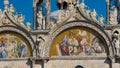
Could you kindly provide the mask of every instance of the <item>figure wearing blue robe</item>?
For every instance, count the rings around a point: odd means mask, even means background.
[[[17,46],[18,57],[27,57],[28,56],[27,53],[27,47],[23,41],[21,44]]]
[[[22,54],[23,52],[23,56],[21,57],[27,57],[27,46],[26,45],[23,45],[20,47]]]
[[[62,45],[66,44],[68,40],[66,36],[64,38],[60,43],[60,45]]]
[[[2,48],[0,51],[0,58],[6,58],[7,56],[7,54],[5,50],[6,45],[3,43],[0,45],[0,48]]]
[[[119,25],[120,23],[120,0],[110,0],[110,11],[114,11],[114,8],[117,8],[117,21]]]

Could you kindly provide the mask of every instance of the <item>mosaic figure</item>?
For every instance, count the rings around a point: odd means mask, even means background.
[[[64,38],[57,44],[60,44],[55,46],[57,46],[57,50],[58,48],[58,45],[60,50],[61,52],[62,57],[63,56],[75,56],[82,55],[89,56],[87,55],[91,56],[96,54],[100,55],[98,54],[101,54],[105,52],[103,46],[103,44],[100,39],[97,38],[93,35],[91,33],[91,37],[89,36],[90,32],[89,34],[88,32],[83,30],[79,30],[78,33],[73,33],[75,32],[71,30],[67,33],[69,33],[69,35],[64,35]],[[94,36],[96,39],[94,41]],[[59,51],[59,50],[56,51],[60,52]],[[59,54],[60,56],[60,53],[57,54]],[[94,44],[91,44],[92,43]]]
[[[3,36],[1,39],[0,48],[0,58],[6,58],[7,56],[6,47],[8,46],[6,44],[7,38]]]
[[[18,47],[18,56],[21,57],[27,57],[27,48],[25,43],[24,42],[20,42],[20,45]]]
[[[26,43],[18,37],[16,36],[14,36],[10,34],[2,34],[4,35],[0,35],[0,58],[22,58],[30,56],[28,54],[28,49]]]

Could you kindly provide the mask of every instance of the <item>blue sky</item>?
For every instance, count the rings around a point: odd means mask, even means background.
[[[25,17],[25,22],[29,22],[27,21],[33,22],[33,10],[32,5],[33,7],[32,3],[33,5],[33,0],[9,0],[10,4],[13,4],[14,8],[15,6],[16,12],[21,12]],[[106,18],[106,5],[105,0],[84,0],[86,5],[90,7],[89,8],[93,10],[95,8],[97,12],[99,15],[103,15],[104,18]],[[51,0],[51,12],[55,12],[53,11],[57,10],[56,4],[56,0]],[[4,0],[0,0],[0,8],[3,9],[3,2],[2,1]]]

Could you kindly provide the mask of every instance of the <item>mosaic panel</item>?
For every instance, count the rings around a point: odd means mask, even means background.
[[[102,40],[94,35],[94,33],[92,33],[88,30],[79,28],[72,28],[67,30],[66,30],[58,35],[54,40],[52,43],[52,45],[50,49],[50,56],[98,56],[102,55],[101,56],[105,55],[105,51],[104,46],[105,45]]]
[[[31,52],[32,54],[30,44],[27,42],[25,38],[18,34],[10,32],[3,32],[5,33],[1,33],[0,36],[0,58],[22,58],[31,56]]]

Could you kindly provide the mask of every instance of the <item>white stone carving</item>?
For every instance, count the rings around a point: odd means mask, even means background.
[[[0,11],[0,18],[2,14],[3,14],[1,8]]]
[[[115,7],[114,11],[110,11],[110,24],[117,25],[118,24],[117,19],[117,9]]]
[[[115,45],[117,53],[115,54],[118,56],[120,56],[120,29],[116,29],[114,30],[113,31],[112,39],[113,41],[114,46]]]
[[[2,22],[3,25],[10,24],[10,20],[6,17],[5,16]]]
[[[98,20],[99,23],[100,21],[100,24],[104,25],[104,18],[103,17],[99,17]]]
[[[84,11],[85,5],[84,3],[80,3],[80,7],[79,8],[83,11]]]
[[[97,15],[95,8],[92,13],[91,11],[91,17],[92,19],[97,21],[96,17]]]
[[[90,17],[90,13],[91,11],[90,10],[86,10],[86,16]]]
[[[28,22],[27,21],[26,28],[29,32],[31,30],[31,26],[30,28],[31,25],[30,22]]]
[[[43,19],[42,11],[38,11],[37,16],[38,28],[38,29],[42,29],[42,25]]]
[[[42,49],[45,44],[45,40],[40,36],[38,37],[37,38],[36,42],[37,50],[36,48],[37,52],[37,57],[41,57],[42,51]]]
[[[73,4],[69,4],[68,9],[69,11],[70,9],[70,11],[74,9],[74,5]]]
[[[25,27],[24,23],[24,19],[25,19],[22,15],[22,13],[19,17],[18,15],[18,19],[16,20],[18,20],[18,24],[19,24],[23,27]]]
[[[8,0],[4,0],[3,3],[4,1],[4,9],[7,10],[9,2]]]
[[[11,3],[10,6],[8,9],[8,11],[9,15],[13,15],[13,14],[15,11],[15,9]]]

